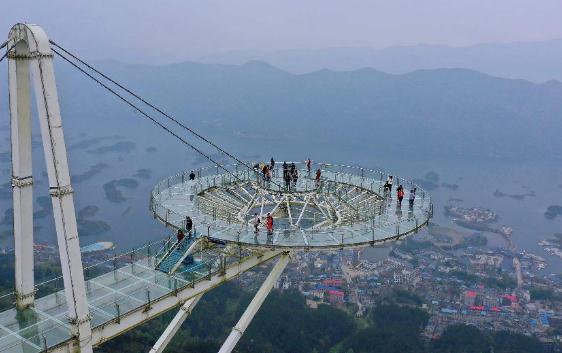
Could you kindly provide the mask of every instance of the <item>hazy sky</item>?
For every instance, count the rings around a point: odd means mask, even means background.
[[[3,5],[0,17],[0,30],[6,33],[15,22],[27,22],[41,24],[52,38],[90,59],[115,59],[128,62],[146,62],[163,63],[194,59],[212,53],[244,49],[271,50],[293,48],[314,48],[348,46],[386,47],[395,45],[424,44],[445,44],[457,46],[494,42],[530,41],[562,38],[562,0],[409,0],[364,1],[352,0],[284,0],[280,1],[260,0],[219,1],[211,0],[29,0],[12,0]]]

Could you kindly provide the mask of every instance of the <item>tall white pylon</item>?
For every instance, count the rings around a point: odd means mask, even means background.
[[[33,217],[30,97],[29,82],[31,74],[36,100],[49,183],[68,310],[68,316],[74,335],[78,338],[80,353],[92,353],[90,317],[88,309],[73,197],[59,105],[54,73],[51,47],[47,35],[40,26],[29,24],[17,24],[10,30],[8,48],[12,49],[9,54],[9,81],[12,151],[14,210],[14,219],[16,288],[17,304],[20,309],[33,305],[34,299],[33,254]]]

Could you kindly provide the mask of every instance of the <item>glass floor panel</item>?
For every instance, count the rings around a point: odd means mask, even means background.
[[[21,330],[18,334],[32,342],[43,347],[45,346],[49,347],[65,341],[72,337],[71,330],[69,326],[57,320],[49,318],[34,326]]]
[[[64,292],[57,292],[41,298],[40,298],[35,301],[35,309],[47,315],[60,317],[66,315],[67,312],[66,297]]]
[[[149,299],[154,301],[170,293],[175,289],[184,287],[189,283],[183,275],[167,275],[150,267],[155,262],[154,258],[137,260],[134,264],[127,264],[122,267],[86,281],[86,293],[92,321],[92,327],[94,328],[130,311],[146,305]],[[34,308],[19,311],[14,308],[0,313],[0,352],[29,353],[34,353],[42,351],[45,345],[52,346],[72,338],[67,316],[66,294],[62,290],[36,299]],[[218,253],[209,252],[206,256],[218,256]],[[206,272],[197,278],[207,274]]]
[[[111,314],[103,311],[99,308],[95,306],[89,305],[89,309],[91,317],[91,323],[92,327],[96,327],[105,323],[115,318],[116,317],[116,313]]]
[[[0,339],[0,352],[21,353],[35,353],[39,352],[43,350],[40,343],[38,344],[20,338],[14,335],[9,335]]]

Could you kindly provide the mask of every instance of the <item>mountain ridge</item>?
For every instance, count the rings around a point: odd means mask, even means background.
[[[337,141],[338,145],[346,145],[352,153],[367,153],[371,151],[420,159],[431,157],[500,160],[541,159],[562,159],[562,142],[557,133],[562,126],[562,82],[535,83],[519,79],[505,79],[466,69],[452,69],[420,70],[406,74],[395,75],[368,68],[347,72],[324,70],[299,75],[288,73],[263,62],[253,62],[242,65],[221,65],[187,62],[162,66],[150,66],[103,62],[94,64],[112,77],[177,117],[186,124],[208,134],[220,134],[228,143],[239,145],[269,142],[279,144],[307,145]],[[131,110],[101,90],[93,83],[85,83],[84,77],[57,59],[56,65],[58,86],[65,126],[81,128],[106,121],[118,126],[127,126],[130,122],[115,118],[131,114]],[[137,129],[134,125],[129,132],[134,135]]]
[[[348,71],[363,67],[372,67],[388,73],[404,73],[420,69],[430,69],[448,67],[455,67],[472,69],[500,77],[511,78],[521,78],[537,82],[543,82],[552,79],[562,80],[562,69],[558,63],[562,61],[562,38],[543,41],[503,43],[488,43],[458,47],[443,45],[430,45],[426,44],[395,46],[383,48],[357,47],[337,47],[313,49],[290,49],[273,51],[245,50],[221,53],[199,57],[197,61],[208,63],[225,63],[238,64],[257,59],[266,61],[275,66],[294,73],[304,73],[326,68],[338,71]]]

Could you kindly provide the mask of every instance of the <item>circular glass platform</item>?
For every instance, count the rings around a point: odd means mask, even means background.
[[[371,245],[395,240],[414,233],[427,224],[432,215],[433,209],[429,195],[421,188],[409,181],[394,176],[392,192],[385,191],[384,186],[388,176],[385,172],[358,167],[328,164],[314,164],[309,172],[304,163],[294,163],[295,174],[288,163],[289,176],[297,174],[299,178],[286,178],[282,164],[276,164],[269,178],[264,178],[261,165],[252,171],[243,166],[226,166],[226,170],[216,167],[196,169],[194,180],[190,180],[190,171],[179,173],[158,183],[151,194],[150,208],[155,218],[174,228],[184,228],[186,217],[191,217],[198,236],[206,236],[215,241],[270,248],[338,248]],[[397,200],[396,189],[401,184],[405,192],[401,206]],[[269,214],[273,219],[273,229],[268,231],[266,218]],[[260,221],[257,232],[255,226],[256,214]],[[410,203],[410,195],[414,190],[415,200]],[[317,179],[317,170],[321,175]]]

